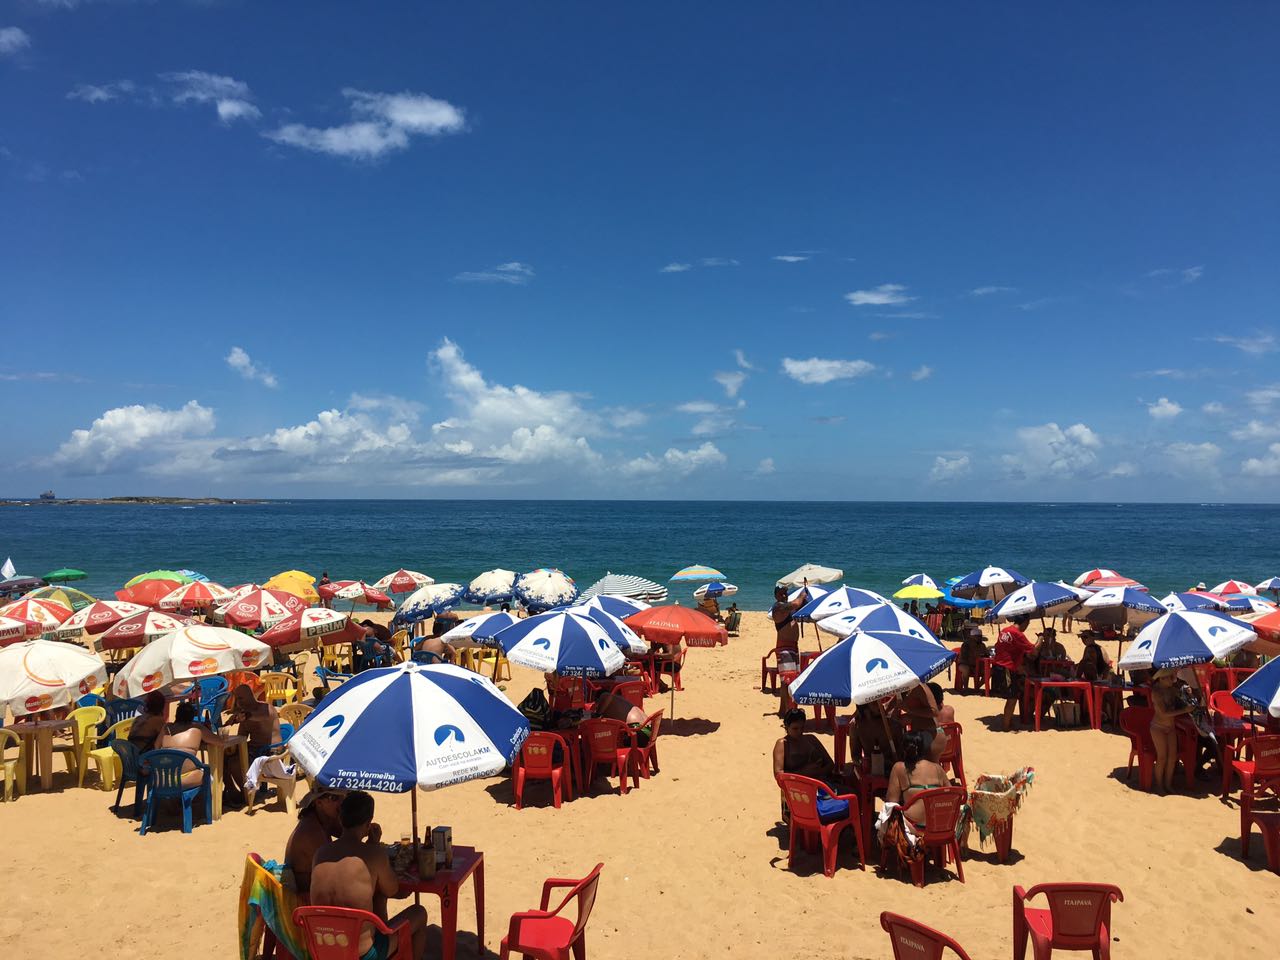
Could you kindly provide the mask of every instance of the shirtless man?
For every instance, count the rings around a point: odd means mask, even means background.
[[[435,655],[445,662],[452,663],[456,662],[456,654],[452,646],[438,636],[431,636],[422,638],[414,642],[413,647],[414,652],[427,652]]]
[[[272,745],[279,742],[281,737],[279,719],[275,708],[268,703],[256,699],[248,684],[241,684],[232,693],[231,722],[239,722],[238,734],[248,737],[247,749],[250,763],[259,758],[268,755]],[[243,793],[245,771],[240,768],[239,754],[227,757],[226,775],[229,788],[223,799],[233,803],[244,802]]]
[[[646,746],[651,732],[647,726],[647,717],[643,710],[611,690],[603,690],[594,703],[593,717],[619,720],[637,733],[637,740],[640,746]]]
[[[177,705],[174,722],[166,726],[156,741],[157,748],[178,750],[189,754],[194,758],[198,756],[198,749],[203,743],[221,749],[225,742],[223,738],[213,733],[206,727],[195,723],[196,706],[189,701],[182,701]],[[200,784],[205,774],[192,764],[184,763],[182,782],[184,786],[194,786]]]
[[[341,834],[342,828],[339,814],[342,800],[346,794],[342,791],[317,787],[304,796],[298,807],[298,822],[287,842],[284,859],[285,879],[286,886],[294,891],[303,906],[309,903],[312,868],[315,856],[319,849]]]
[[[410,906],[388,921],[386,900],[397,892],[399,885],[382,841],[381,826],[373,822],[374,798],[364,791],[353,791],[342,800],[339,812],[341,834],[337,839],[323,845],[315,854],[310,883],[312,905],[353,908],[372,912],[394,929],[407,924],[413,936],[412,960],[418,960],[425,955],[427,913],[421,906]],[[365,927],[361,932],[356,952],[363,960],[384,960],[397,954],[398,940]]]
[[[775,650],[778,672],[799,672],[799,647],[800,625],[792,617],[808,600],[808,590],[800,590],[795,600],[788,600],[787,587],[779,585],[775,587],[774,595],[775,601],[770,611],[770,616],[775,625],[776,635]],[[780,715],[785,716],[788,709],[792,706],[789,695],[784,687],[781,692]]]

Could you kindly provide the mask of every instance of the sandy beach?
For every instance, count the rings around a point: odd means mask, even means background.
[[[1115,956],[1221,955],[1224,945],[1265,944],[1280,934],[1280,878],[1265,871],[1261,841],[1240,861],[1238,808],[1223,804],[1201,783],[1191,795],[1148,796],[1122,780],[1128,741],[1117,733],[1086,730],[994,733],[1001,700],[950,696],[963,730],[968,778],[1034,765],[1038,778],[1016,822],[1011,863],[998,866],[990,848],[969,853],[964,884],[931,871],[923,890],[896,876],[858,871],[846,850],[834,879],[823,878],[817,858],[803,855],[790,873],[769,756],[780,730],[775,699],[759,691],[759,657],[773,646],[773,631],[764,614],[750,613],[727,648],[689,650],[685,685],[660,741],[661,774],[624,798],[604,790],[553,810],[545,784],[528,788],[525,810],[515,811],[508,777],[469,783],[419,797],[424,824],[450,824],[456,843],[478,846],[486,857],[486,956],[495,956],[511,912],[535,907],[544,877],[584,875],[598,860],[606,865],[587,940],[594,958],[695,957],[776,958],[780,952],[882,959],[892,954],[877,921],[881,910],[899,911],[952,934],[975,958],[1011,955],[1011,885],[1071,879],[1118,883],[1126,898],[1114,911]],[[112,796],[58,774],[53,792],[29,794],[0,807],[7,867],[0,879],[0,946],[13,955],[71,959],[92,948],[108,956],[130,956],[160,948],[194,957],[229,958],[237,956],[236,903],[246,852],[279,858],[294,821],[272,802],[252,816],[236,811],[185,836],[174,825],[139,839],[135,822],[109,812]],[[377,819],[392,838],[409,826],[409,795],[377,796]],[[459,957],[475,956],[474,907],[469,884],[460,904]],[[516,703],[542,676],[516,666],[506,694]],[[426,900],[432,924],[440,922],[437,902]],[[433,931],[429,956],[438,956],[438,931]],[[671,710],[669,696],[646,704]],[[1069,652],[1079,654],[1074,636],[1064,636]],[[813,645],[811,627],[801,647]]]

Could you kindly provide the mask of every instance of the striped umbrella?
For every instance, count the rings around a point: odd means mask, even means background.
[[[738,591],[738,586],[718,581],[713,581],[695,588],[693,594],[694,598],[700,600],[708,597],[715,598],[723,596],[734,596]]]
[[[327,645],[356,642],[364,636],[363,628],[352,622],[348,614],[325,608],[308,608],[277,623],[258,637],[260,641],[287,654],[312,649],[320,644]]]
[[[101,659],[78,645],[38,639],[10,645],[0,651],[0,716],[7,709],[16,717],[71,705],[73,701],[104,684],[107,679],[106,667]]]
[[[444,633],[440,639],[447,643],[472,642],[484,645],[493,645],[494,639],[499,632],[518,622],[520,617],[508,612],[489,612],[466,618],[457,626]]]
[[[165,613],[146,609],[116,623],[98,637],[98,650],[112,650],[129,649],[143,646],[194,622],[191,618],[175,616]]]
[[[808,598],[808,602],[812,602],[827,595],[833,591],[827,587],[810,584],[791,590],[788,594],[787,599],[789,603],[793,603],[803,594],[807,593]]]
[[[514,594],[526,608],[532,611],[542,611],[573,602],[578,597],[578,591],[574,581],[560,570],[552,568],[540,568],[517,577],[514,587]]]
[[[1229,656],[1255,639],[1255,631],[1247,625],[1221,613],[1206,611],[1168,612],[1142,629],[1117,664],[1121,670],[1178,668]]]
[[[1106,577],[1095,580],[1089,584],[1089,589],[1094,590],[1117,587],[1127,587],[1136,589],[1140,591],[1146,591],[1147,589],[1143,584],[1131,578],[1122,576],[1115,576],[1113,577]]]
[[[1043,618],[1047,614],[1052,616],[1073,609],[1080,601],[1074,591],[1054,583],[1033,582],[1010,593],[986,614],[987,621],[992,622],[1002,619],[1011,619],[1021,616],[1034,616]]]
[[[123,620],[134,615],[146,612],[148,608],[141,605],[117,601],[95,601],[95,603],[75,613],[58,628],[57,633],[59,639],[73,640],[79,638],[81,633],[98,634],[103,632]]]
[[[724,574],[712,567],[705,565],[690,565],[679,570],[670,578],[670,582],[702,582],[714,580],[720,580],[724,578]]]
[[[588,598],[600,595],[606,595],[636,599],[652,603],[659,603],[667,598],[668,592],[666,587],[651,580],[636,576],[607,573],[605,577],[598,580],[582,592],[581,597]]]
[[[517,574],[513,571],[498,568],[484,572],[470,581],[463,597],[470,603],[482,605],[507,602],[513,599]]]
[[[603,627],[592,618],[567,611],[547,613],[525,619],[499,632],[494,639],[502,648],[510,661],[545,673],[588,678],[609,676],[621,669],[625,662],[622,652]]]
[[[989,566],[964,576],[952,585],[951,591],[955,596],[968,599],[980,598],[998,601],[1018,588],[1031,583],[1030,579],[1011,569],[999,567]]]
[[[1172,592],[1159,601],[1167,611],[1205,610],[1217,610],[1221,611],[1230,609],[1230,603],[1223,598],[1205,592]]]
[[[34,588],[20,599],[47,599],[71,609],[76,612],[95,602],[97,598],[83,591],[63,585],[50,585]]]
[[[579,600],[579,606],[602,610],[621,620],[651,607],[650,603],[624,596],[604,594],[595,594],[588,597],[585,593]]]
[[[317,590],[322,599],[335,600],[350,600],[354,604],[358,602],[368,604],[380,608],[388,608],[392,606],[390,598],[380,590],[359,580],[340,580],[321,585]]]
[[[1098,579],[1121,576],[1116,571],[1106,568],[1095,568],[1084,572],[1077,577],[1072,583],[1076,586],[1086,586],[1091,584]]]
[[[181,680],[191,680],[242,670],[254,670],[271,662],[271,647],[238,631],[204,624],[192,624],[164,636],[146,645],[123,666],[112,682],[113,693],[121,697],[138,697]]]
[[[306,603],[295,595],[274,589],[260,589],[246,594],[234,601],[215,608],[214,618],[230,626],[251,630],[269,627],[306,608]]]
[[[602,609],[585,605],[572,606],[574,607],[563,608],[563,612],[572,613],[588,617],[600,625],[624,654],[643,655],[649,652],[649,644],[624,623],[623,619]]]
[[[387,593],[406,593],[414,591],[420,587],[434,583],[434,579],[422,573],[401,568],[378,579],[373,585],[377,589]]]
[[[1145,592],[1129,587],[1108,587],[1100,590],[1081,603],[1086,612],[1110,608],[1122,607],[1141,613],[1149,613],[1157,616],[1167,612],[1163,604]]]
[[[872,591],[849,587],[841,587],[807,603],[794,614],[795,619],[800,620],[817,622],[828,617],[846,613],[859,607],[885,604],[892,605],[888,599]]]
[[[41,636],[43,629],[39,623],[0,615],[0,647],[30,639],[35,639]]]
[[[418,622],[438,615],[461,602],[465,590],[460,583],[434,583],[420,588],[403,601],[394,618],[395,622],[406,624]]]
[[[1221,595],[1226,594],[1230,594],[1253,595],[1257,593],[1257,589],[1250,584],[1241,580],[1232,579],[1223,582],[1212,588],[1210,592]]]
[[[934,589],[938,589],[938,586],[932,577],[924,573],[918,573],[905,578],[902,582],[902,586],[923,586]]]
[[[1269,713],[1273,717],[1280,718],[1280,659],[1272,659],[1244,680],[1232,693],[1233,698],[1244,707]]]
[[[45,633],[52,633],[72,616],[72,611],[68,608],[48,600],[30,600],[22,599],[0,607],[0,615],[16,619],[34,621],[40,624]]]
[[[850,611],[816,621],[818,629],[842,638],[850,636],[856,631],[900,633],[936,643],[942,642],[919,619],[891,604],[879,604],[857,607]]]
[[[790,695],[798,705],[859,705],[874,702],[910,689],[939,673],[956,657],[955,653],[935,642],[914,636],[890,632],[867,632],[859,630],[821,654],[789,686]]]
[[[1277,608],[1274,603],[1254,595],[1236,596],[1227,598],[1229,612],[1236,614],[1246,613],[1263,614],[1274,612]]]
[[[157,606],[160,610],[171,611],[181,610],[188,611],[208,608],[228,602],[232,592],[225,587],[212,581],[193,580],[192,582],[182,585],[161,598]]]
[[[1255,585],[1255,590],[1259,592],[1280,592],[1280,577],[1272,577],[1262,581]]]

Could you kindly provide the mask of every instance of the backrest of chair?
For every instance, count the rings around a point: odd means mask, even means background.
[[[131,716],[122,719],[111,725],[104,733],[99,736],[99,739],[106,741],[109,745],[112,740],[118,739],[127,741],[136,718]]]
[[[1207,694],[1214,689],[1214,683],[1215,669],[1212,664],[1198,664],[1193,666],[1193,671],[1197,681],[1197,684],[1204,693]]]
[[[100,706],[104,706],[106,701],[100,695],[89,693],[79,698],[76,702],[76,707]]]
[[[202,709],[208,713],[214,727],[220,726],[222,715],[226,709],[226,704],[230,696],[230,691],[224,691],[219,693],[207,701],[202,701]]]
[[[106,720],[107,714],[105,708],[98,706],[76,708],[68,714],[67,719],[75,725],[75,734],[77,742],[84,742],[96,734],[95,728]]]
[[[1151,707],[1141,707],[1129,706],[1122,710],[1119,718],[1121,728],[1130,738],[1135,747],[1143,747],[1154,749],[1154,744],[1150,732],[1150,726],[1154,713]]]
[[[626,725],[620,721],[607,718],[597,718],[585,721],[580,726],[580,731],[587,744],[590,755],[594,758],[613,760],[616,755],[616,751],[627,731]]]
[[[142,754],[138,760],[140,770],[148,776],[151,790],[158,799],[180,796],[184,788],[181,782],[184,765],[189,762],[198,762],[192,755],[183,751],[171,749],[157,749]]]
[[[138,780],[138,769],[140,752],[137,746],[126,739],[112,739],[109,744],[121,761],[122,781]]]
[[[223,676],[214,676],[197,680],[200,691],[200,698],[202,701],[209,700],[221,693],[225,692],[229,690],[229,682],[227,678]]]
[[[291,740],[296,730],[292,724],[285,722],[280,722],[280,743],[286,744]]]
[[[17,734],[12,731],[0,728],[0,762],[4,761],[6,750],[10,747],[15,747],[18,751],[18,758],[22,757],[23,740]]]
[[[133,698],[125,698],[109,701],[105,704],[107,724],[113,725],[124,719],[136,716],[142,708],[142,700]]]
[[[1209,706],[1212,711],[1229,719],[1242,719],[1244,714],[1243,708],[1231,695],[1230,691],[1220,690],[1211,693],[1209,697]]]
[[[658,738],[664,715],[664,711],[660,709],[647,717],[646,724],[649,728],[649,742],[652,743]]]
[[[818,829],[821,825],[817,806],[818,792],[823,786],[819,781],[796,774],[781,773],[776,776],[794,823],[806,829]]]
[[[969,960],[967,953],[954,939],[917,921],[895,913],[885,911],[880,914],[881,927],[889,934],[895,960],[939,960],[945,948],[949,947],[965,960]]]
[[[947,762],[953,762],[958,759],[962,759],[962,725],[957,722],[945,722],[938,725],[939,734],[945,735],[947,745],[940,758],[940,763]]]
[[[957,787],[928,789],[915,797],[922,802],[925,809],[923,838],[924,842],[939,842],[954,839],[962,807],[967,798],[964,790]]]
[[[643,708],[645,691],[645,685],[643,681],[627,681],[614,685],[613,692],[618,696],[624,699],[636,707]]]
[[[1075,662],[1068,659],[1064,660],[1054,659],[1045,659],[1039,661],[1039,670],[1040,674],[1046,676],[1054,674],[1059,674],[1070,677],[1074,675],[1076,666]]]
[[[1252,755],[1255,766],[1254,773],[1255,784],[1261,781],[1280,778],[1280,735],[1259,735],[1252,740]]]
[[[293,703],[280,707],[277,712],[282,724],[287,723],[297,730],[313,712],[313,708],[305,704]]]
[[[532,731],[526,739],[521,751],[521,764],[529,771],[546,773],[561,765],[568,756],[568,749],[566,743],[559,735],[544,731]],[[561,748],[561,763],[554,762],[554,753],[557,746]]]
[[[575,943],[585,927],[592,911],[598,890],[599,878],[604,863],[598,863],[593,870],[573,887],[553,913],[558,915],[571,900],[576,900],[578,913],[570,943]]]
[[[302,930],[312,960],[356,960],[360,957],[359,944],[362,930],[367,924],[382,933],[389,934],[390,930],[375,914],[361,910],[337,907],[306,906],[296,908],[293,915],[294,921]]]
[[[399,629],[393,633],[391,640],[391,644],[393,648],[399,651],[403,650],[409,639],[408,631],[404,629]]]
[[[1109,924],[1111,902],[1124,898],[1118,887],[1110,884],[1078,883],[1049,883],[1036,885],[1026,892],[1025,899],[1029,900],[1039,894],[1044,894],[1048,901],[1053,927],[1051,946],[1063,949],[1095,947],[1102,924]]]

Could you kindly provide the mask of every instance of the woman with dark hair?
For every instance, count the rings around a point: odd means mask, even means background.
[[[783,719],[785,735],[776,742],[773,753],[773,768],[775,776],[780,773],[790,773],[812,778],[832,785],[837,778],[838,772],[830,755],[817,736],[805,732],[806,714],[803,709],[793,708],[786,713]]]
[[[128,741],[136,747],[140,753],[155,749],[157,739],[163,730],[167,719],[167,702],[163,694],[158,691],[151,691],[144,699],[142,711],[135,719],[130,729]]]
[[[909,821],[914,824],[922,824],[925,811],[924,804],[918,799],[925,791],[951,785],[945,772],[935,760],[929,758],[923,736],[909,732],[904,739],[904,759],[895,764],[890,774],[885,803],[899,804]]]

